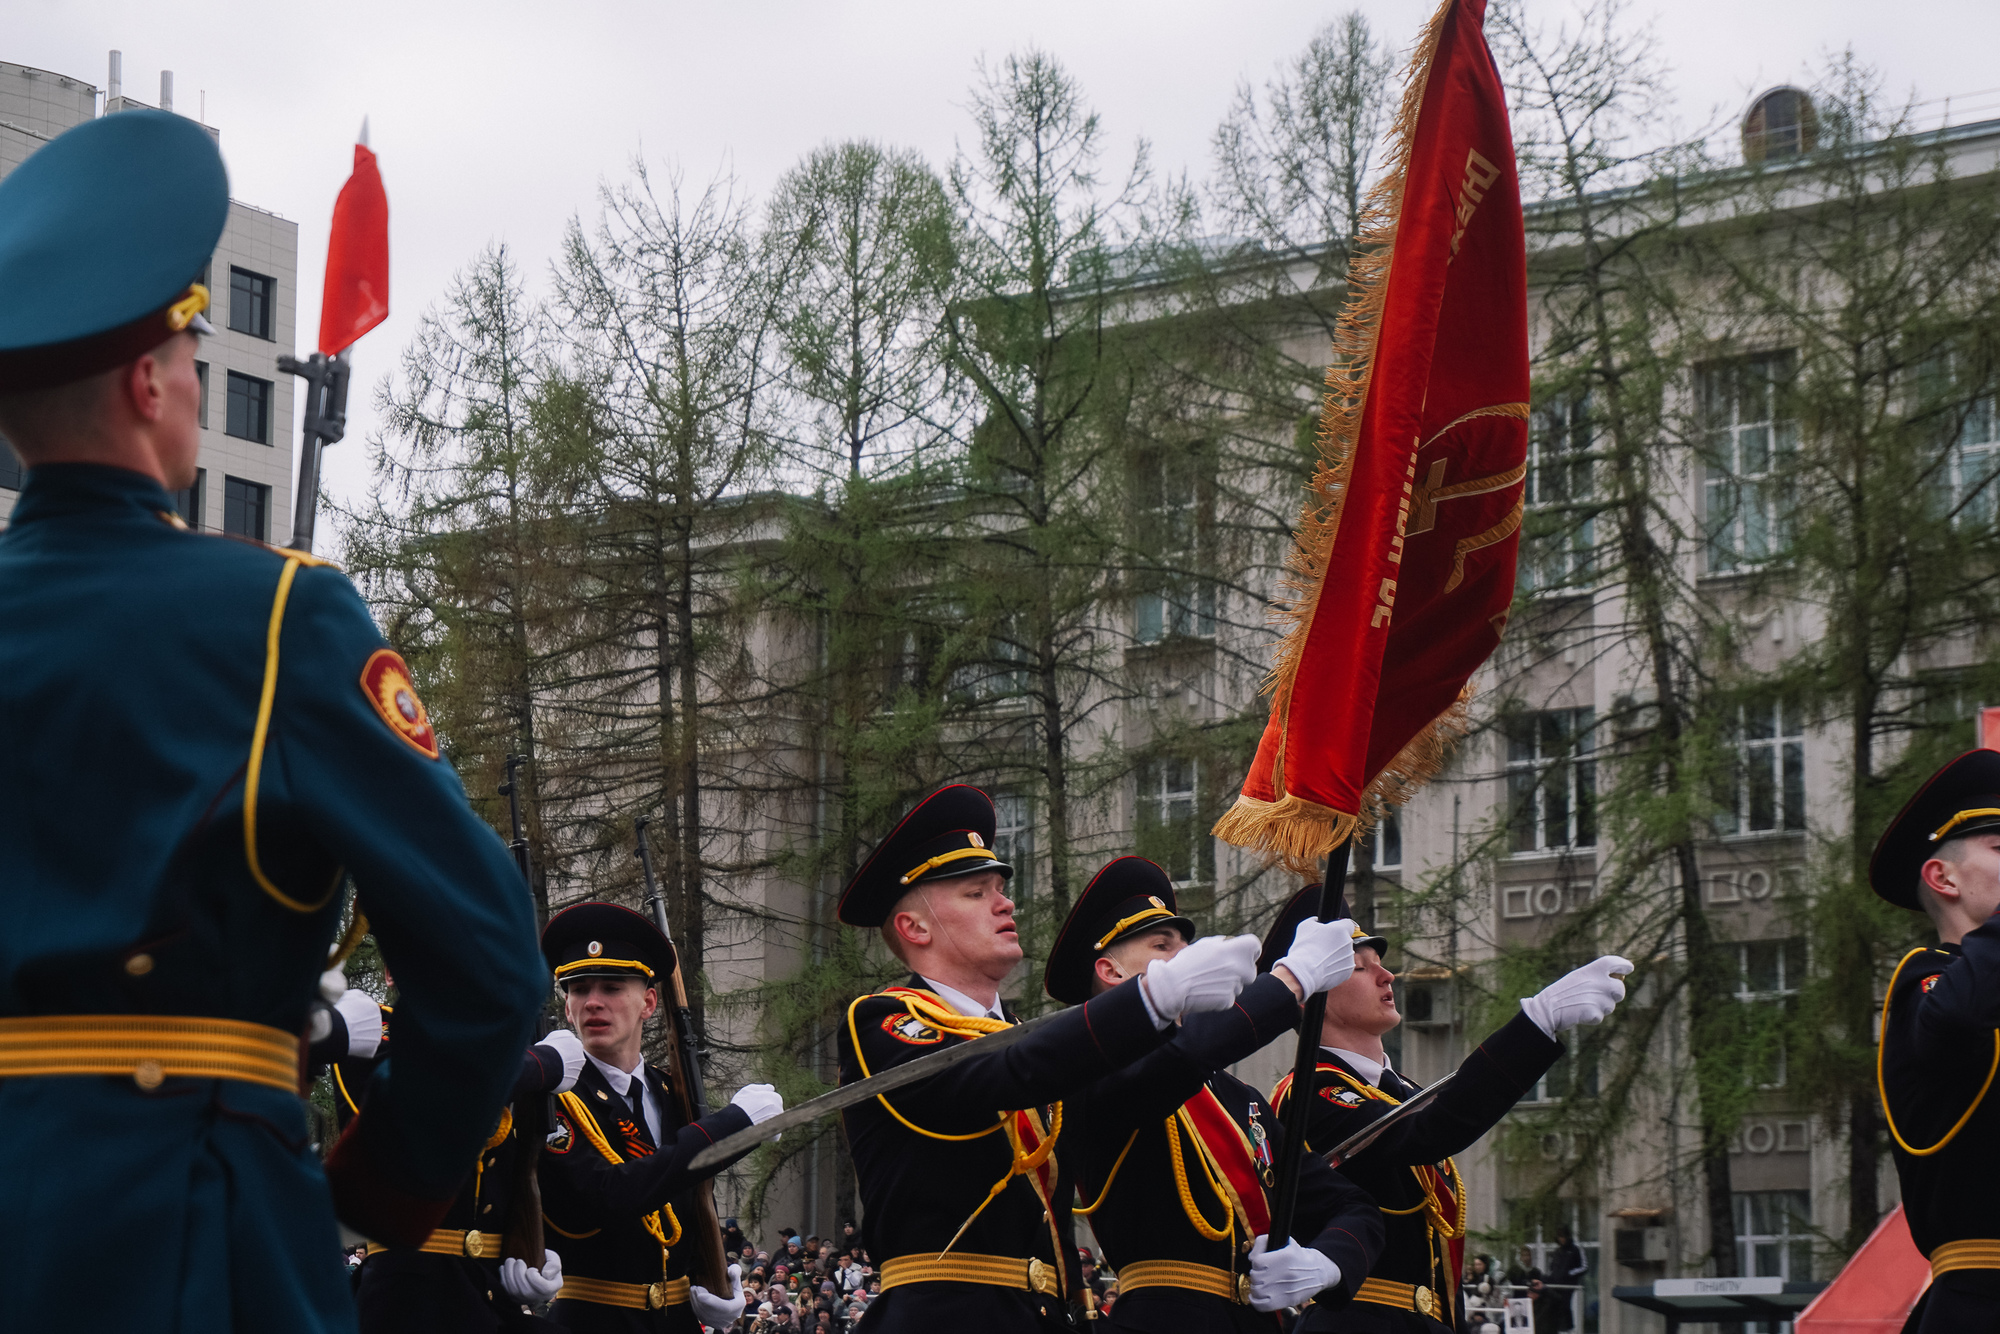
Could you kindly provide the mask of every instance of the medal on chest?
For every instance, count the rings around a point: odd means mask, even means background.
[[[1273,1158],[1269,1134],[1260,1119],[1260,1106],[1252,1100],[1248,1107],[1248,1135],[1252,1148],[1254,1159],[1267,1187],[1275,1185],[1275,1178],[1272,1170]]]

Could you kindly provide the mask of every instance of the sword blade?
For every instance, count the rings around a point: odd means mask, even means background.
[[[1323,1155],[1329,1165],[1337,1167],[1371,1145],[1392,1126],[1426,1108],[1455,1077],[1457,1072],[1453,1071],[1360,1130],[1346,1138]]]
[[[690,1170],[702,1172],[774,1138],[786,1130],[804,1125],[897,1088],[919,1082],[967,1059],[1012,1045],[1062,1013],[1057,1012],[921,1057],[855,1083],[845,1085],[727,1137],[702,1150],[690,1163]]]

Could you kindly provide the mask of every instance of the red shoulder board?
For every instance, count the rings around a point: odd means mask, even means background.
[[[360,679],[361,688],[377,712],[396,735],[429,759],[438,759],[440,753],[436,737],[425,708],[416,692],[412,675],[404,659],[392,650],[384,648],[373,653],[364,666]]]

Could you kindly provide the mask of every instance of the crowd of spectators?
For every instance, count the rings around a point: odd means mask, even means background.
[[[780,1227],[772,1249],[759,1249],[747,1240],[733,1218],[725,1221],[724,1246],[742,1267],[746,1306],[742,1318],[724,1334],[851,1334],[880,1292],[880,1278],[872,1264],[861,1233],[853,1221],[844,1223],[837,1237],[800,1236],[795,1229]],[[1101,1272],[1088,1251],[1082,1252],[1084,1278],[1100,1308],[1108,1310],[1116,1295],[1116,1282]]]

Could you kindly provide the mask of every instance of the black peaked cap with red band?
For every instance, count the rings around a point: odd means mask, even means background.
[[[1189,918],[1179,915],[1172,880],[1161,867],[1142,857],[1125,855],[1103,866],[1079,895],[1052,948],[1043,981],[1048,995],[1069,1005],[1080,1004],[1089,999],[1095,960],[1103,950],[1122,940],[1163,927],[1175,927],[1188,942],[1196,937],[1196,927]]]
[[[664,988],[676,965],[675,947],[649,918],[628,908],[605,902],[585,902],[568,907],[551,917],[541,936],[541,950],[559,986],[581,977],[637,977],[651,986]]]
[[[934,791],[909,812],[878,846],[845,887],[837,911],[840,922],[859,927],[882,926],[904,894],[917,885],[991,870],[1009,878],[1013,868],[992,852],[997,818],[991,798],[978,788],[957,783]]]
[[[1882,834],[1870,860],[1869,881],[1876,894],[1894,905],[1921,912],[1919,873],[1924,863],[1936,855],[1936,849],[1952,839],[1978,833],[2000,832],[2000,750],[1978,749],[1966,752],[1942,767],[1916,792]]]
[[[1303,888],[1284,905],[1265,937],[1258,964],[1259,972],[1269,972],[1290,950],[1298,925],[1316,916],[1322,885],[1312,884]],[[1388,942],[1385,937],[1369,933],[1357,926],[1354,935],[1355,948],[1369,947],[1376,950],[1379,959],[1386,959]],[[1343,890],[1337,893],[1333,921],[1353,916]]]

